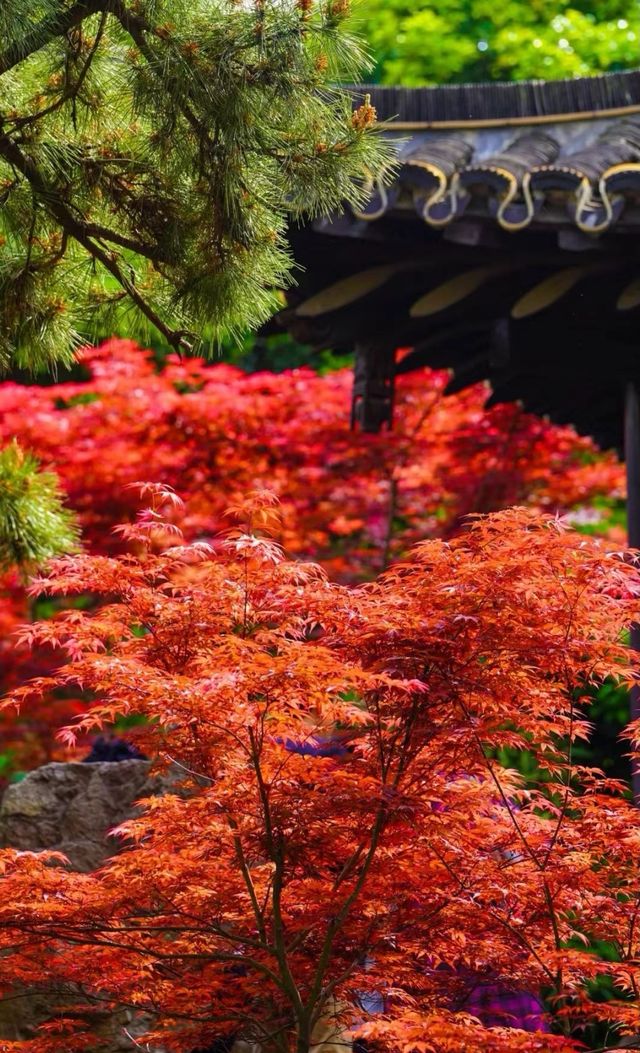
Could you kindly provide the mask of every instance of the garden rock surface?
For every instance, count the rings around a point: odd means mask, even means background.
[[[109,831],[135,813],[134,803],[139,799],[166,791],[171,783],[171,776],[149,776],[150,762],[145,760],[128,760],[115,763],[52,763],[30,772],[22,781],[11,785],[6,789],[0,808],[0,846],[32,851],[47,849],[61,851],[66,855],[73,870],[86,873],[96,869],[110,856],[118,852],[121,846],[120,840],[109,835]]]

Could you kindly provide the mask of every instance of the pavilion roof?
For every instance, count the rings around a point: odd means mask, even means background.
[[[387,135],[398,140],[399,168],[390,183],[371,174],[368,203],[358,212],[347,210],[291,232],[294,255],[302,267],[285,309],[271,323],[316,348],[355,349],[354,419],[367,431],[392,423],[394,375],[426,365],[451,370],[450,392],[484,380],[491,384],[490,403],[520,399],[525,408],[592,435],[601,446],[622,449],[624,395],[630,382],[640,385],[640,70],[576,80],[406,89],[359,85],[355,97],[370,94]],[[400,346],[414,349],[396,364],[394,350]]]
[[[370,86],[358,90],[369,92],[382,120],[390,120],[387,136],[397,140],[399,171],[390,186],[377,174],[371,176],[369,202],[355,217],[372,222],[393,209],[412,209],[432,228],[442,228],[465,215],[486,216],[511,233],[533,225],[575,226],[586,234],[602,233],[615,226],[618,231],[640,228],[640,70],[567,81],[455,86],[407,89]]]

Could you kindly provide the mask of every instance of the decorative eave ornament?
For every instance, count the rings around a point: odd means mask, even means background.
[[[637,205],[640,192],[640,75],[634,72],[565,82],[465,86],[429,89],[366,88],[381,118],[392,119],[386,134],[398,139],[399,177],[387,188],[375,173],[370,175],[370,201],[355,217],[367,221],[378,219],[392,208],[414,209],[424,222],[437,229],[468,213],[492,217],[506,231],[522,230],[539,219],[543,222],[572,222],[583,233],[602,233],[621,221],[640,227]]]

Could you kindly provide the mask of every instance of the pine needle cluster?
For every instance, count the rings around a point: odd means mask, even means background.
[[[287,224],[361,199],[363,169],[384,163],[384,147],[373,131],[375,114],[364,108],[354,114],[352,94],[333,85],[356,78],[366,63],[361,46],[343,30],[347,0],[2,0],[0,7],[0,367],[44,369],[70,361],[80,339],[130,321],[133,330],[142,320],[174,348],[188,350],[201,342],[203,330],[218,340],[265,321],[277,304],[277,290],[291,281],[293,265],[286,239]]]
[[[37,459],[23,451],[15,441],[0,452],[0,571],[15,566],[25,571],[32,569],[57,555],[77,548],[78,532],[72,513],[63,506],[62,497],[57,477],[53,472],[41,471]]]

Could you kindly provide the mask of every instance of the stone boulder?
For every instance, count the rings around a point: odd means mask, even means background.
[[[20,782],[10,785],[5,791],[0,808],[0,846],[35,851],[50,849],[63,852],[69,859],[72,869],[81,872],[93,871],[120,849],[119,839],[110,836],[109,831],[135,813],[134,804],[138,799],[167,791],[177,781],[173,775],[149,776],[150,762],[145,760],[127,760],[117,763],[52,763],[31,772]]]

